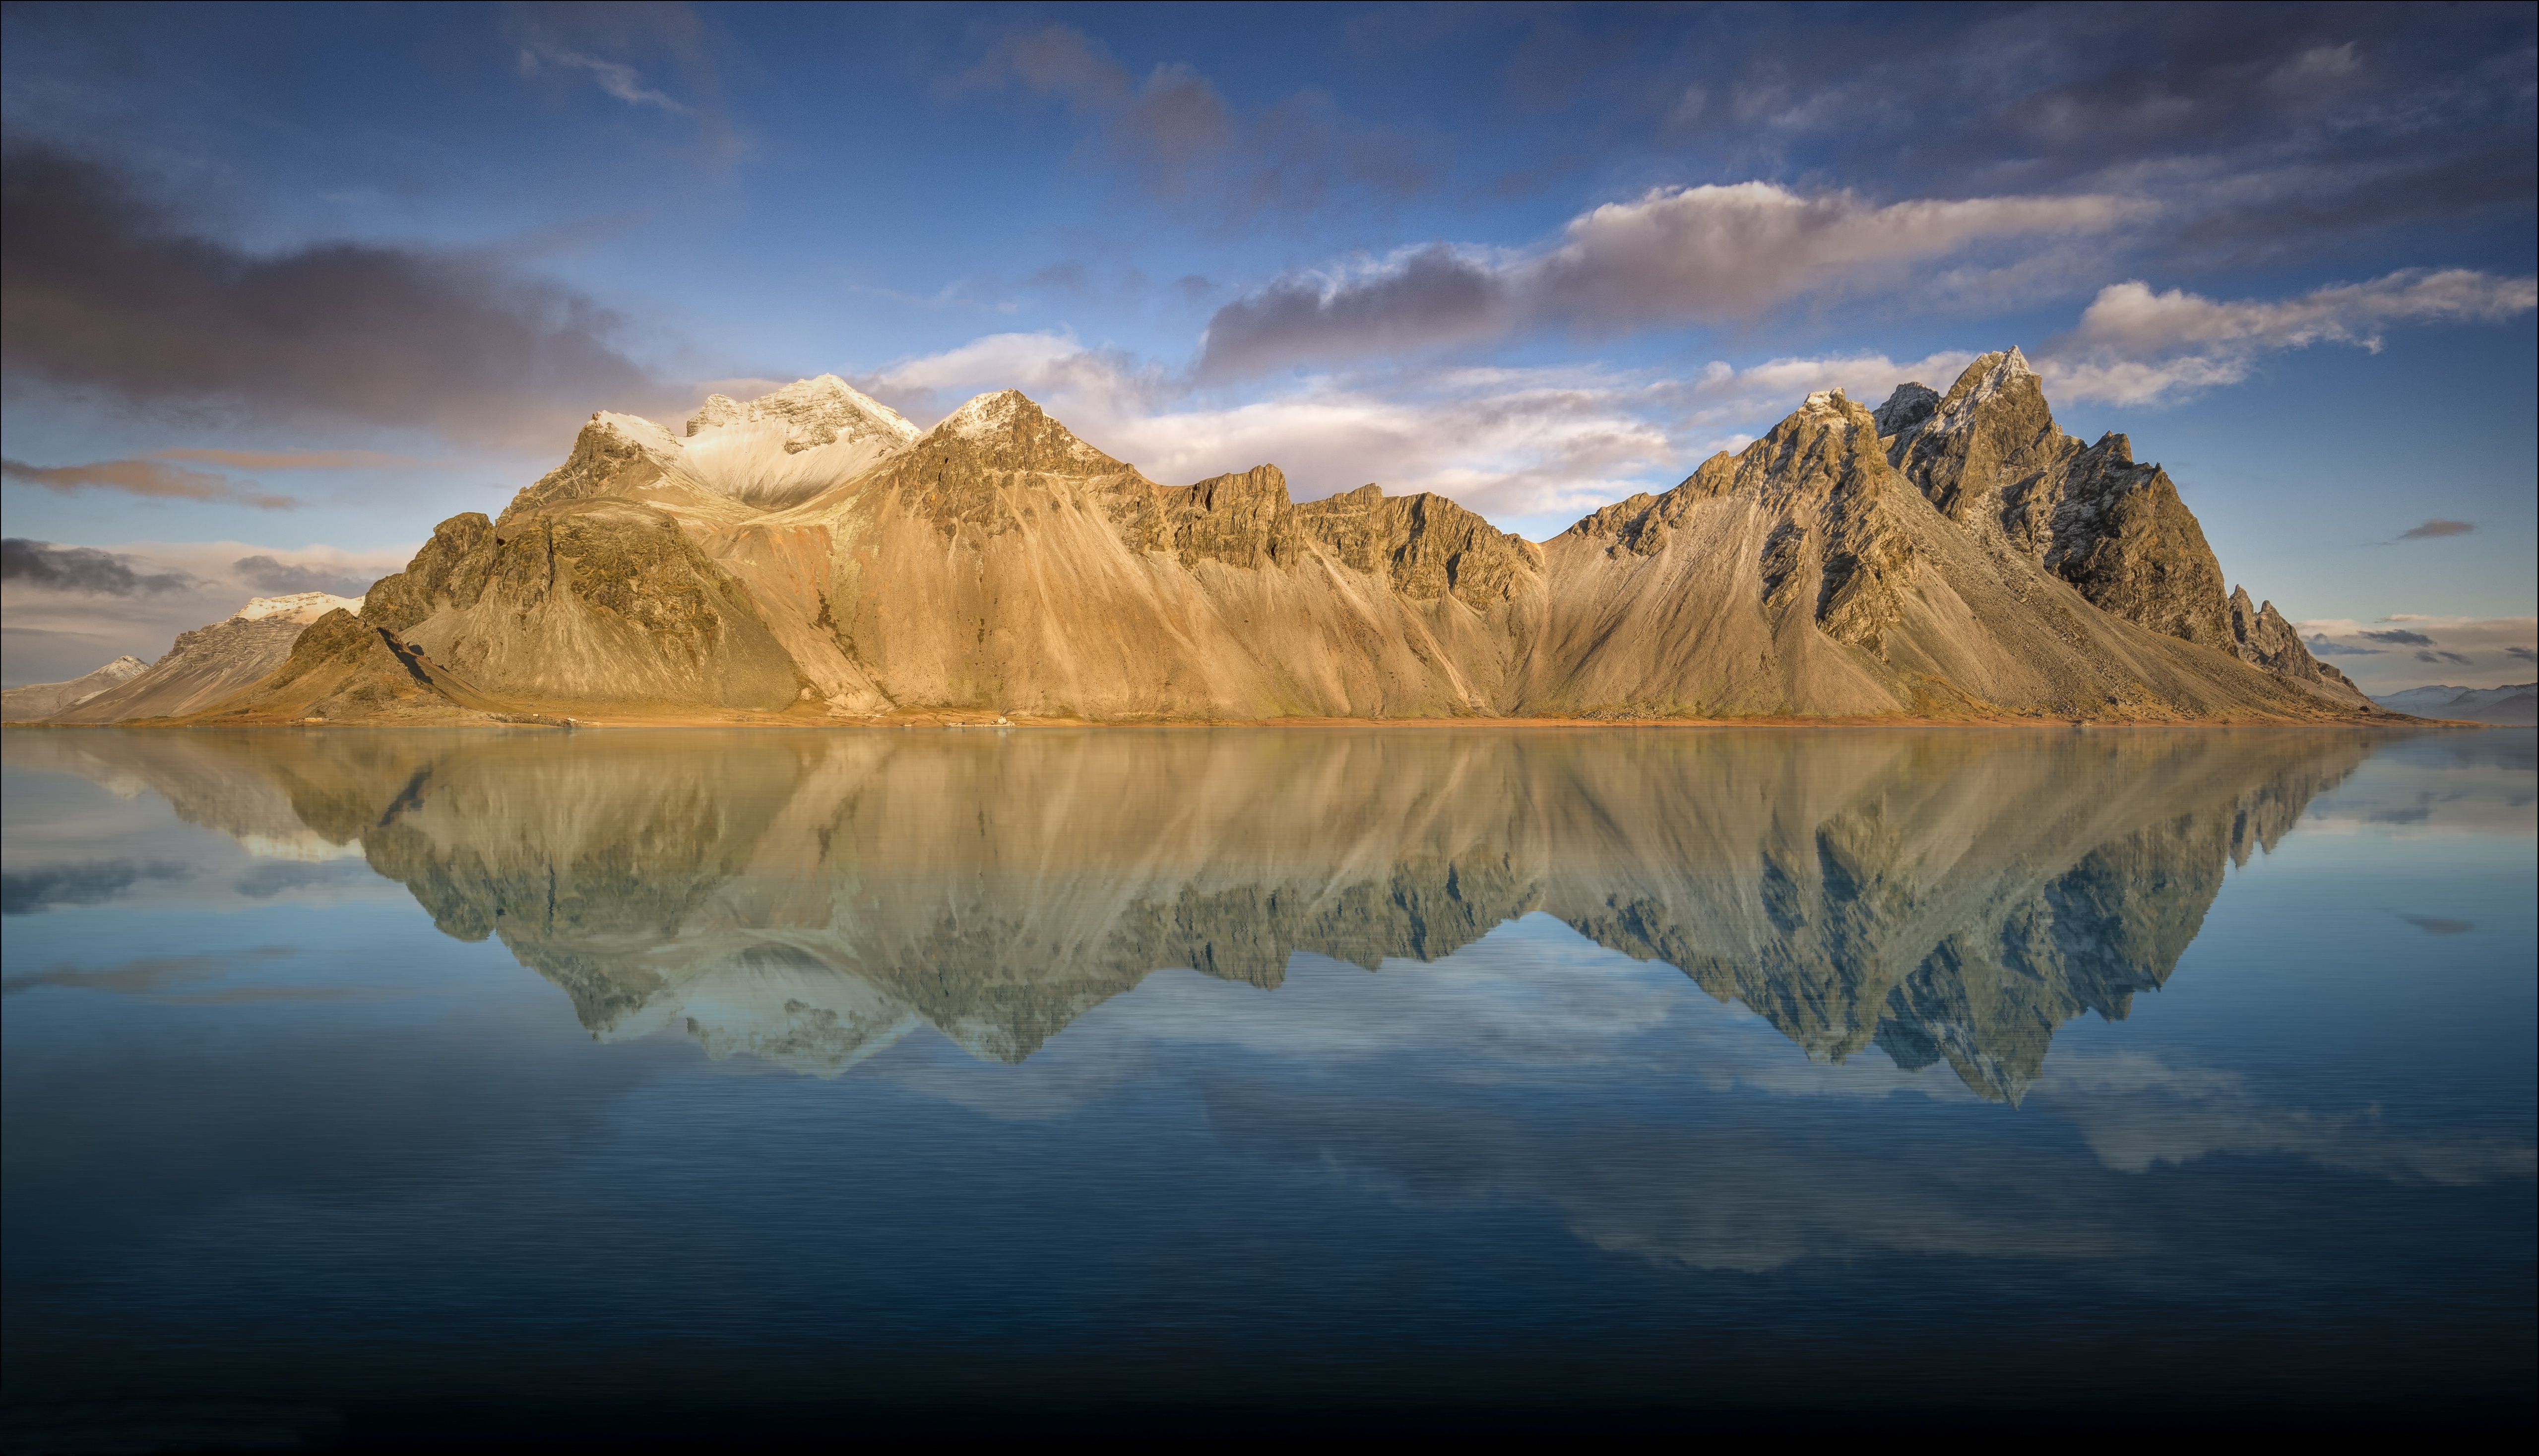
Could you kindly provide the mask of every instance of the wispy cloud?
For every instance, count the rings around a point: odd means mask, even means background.
[[[0,459],[0,478],[69,496],[90,489],[109,490],[147,499],[177,500],[245,505],[262,510],[293,510],[302,503],[295,498],[240,486],[223,475],[181,468],[147,458],[110,460],[59,466],[38,466],[13,459]]]
[[[2372,622],[2344,619],[2314,619],[2294,623],[2315,656],[2339,658],[2366,692],[2381,695],[2439,680],[2484,679],[2484,686],[2523,674],[2539,658],[2532,641],[2539,636],[2539,620],[2528,617],[2479,618],[2418,614],[2395,614]],[[2428,676],[2427,667],[2438,669],[2440,677]]]
[[[533,43],[518,50],[518,62],[523,75],[535,76],[546,66],[582,71],[591,76],[603,93],[631,105],[653,107],[678,116],[695,115],[693,108],[662,92],[645,85],[639,72],[630,65],[541,43]]]
[[[362,450],[316,451],[249,451],[204,448],[173,448],[150,451],[148,458],[212,464],[228,468],[251,470],[358,470],[409,468],[433,463],[416,457]]]
[[[2155,403],[2244,381],[2265,355],[2326,342],[2379,351],[2384,329],[2399,324],[2493,322],[2539,308],[2539,278],[2505,278],[2463,268],[2436,272],[2411,268],[2361,284],[2329,286],[2292,299],[2221,301],[2176,289],[2162,293],[2137,280],[2102,288],[2073,331],[2047,342],[2038,366],[2058,398],[2131,404]]]
[[[2470,522],[2438,519],[2432,519],[2400,534],[2399,540],[2431,539],[2471,534],[2476,527]]]
[[[1103,41],[1067,25],[1051,23],[1010,30],[995,37],[975,64],[941,82],[937,92],[948,100],[1011,88],[1062,104],[1076,121],[1091,128],[1091,152],[1124,172],[1153,199],[1205,210],[1219,226],[1260,223],[1317,210],[1345,194],[1389,202],[1427,191],[1442,171],[1435,148],[1418,138],[1348,115],[1328,94],[1303,90],[1248,113],[1231,103],[1211,79],[1184,62],[1162,62],[1139,77],[1116,59]]]

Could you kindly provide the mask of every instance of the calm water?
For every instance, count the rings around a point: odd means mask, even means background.
[[[1278,1411],[1897,1416],[2530,1419],[2534,1360],[2534,736],[2531,732],[1926,731],[137,732],[14,730],[5,738],[5,1357],[17,1430],[122,1420],[365,1435],[534,1419],[642,1426],[958,1407],[972,1415],[1237,1405]]]

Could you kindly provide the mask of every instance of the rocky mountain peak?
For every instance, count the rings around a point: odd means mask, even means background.
[[[1134,474],[1133,469],[1082,441],[1019,390],[1010,388],[975,396],[917,440],[917,451],[929,458],[944,459],[959,456],[990,470],[1021,470],[1079,475]]]
[[[1018,389],[1009,388],[977,396],[966,402],[934,427],[934,433],[946,433],[970,440],[981,440],[1011,432],[1030,416],[1046,417],[1039,407]]]
[[[1977,427],[1979,420],[2011,410],[2039,417],[2033,422],[2050,431],[2054,424],[2042,394],[2042,381],[2016,346],[2008,350],[1983,354],[1970,364],[1936,407],[1923,433],[1929,436],[1953,436]]]
[[[1943,397],[1938,391],[1918,381],[1909,381],[1898,385],[1886,402],[1873,411],[1882,438],[1894,436],[1925,422],[1935,413]]]

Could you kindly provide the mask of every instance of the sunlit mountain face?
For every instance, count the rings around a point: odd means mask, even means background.
[[[2316,730],[963,730],[568,732],[14,730],[7,745],[6,1338],[13,1382],[60,1405],[134,1387],[167,1402],[236,1391],[333,1421],[715,1419],[776,1399],[857,1420],[974,1399],[1010,1414],[1165,1401],[1308,1411],[1613,1411],[1694,1407],[1763,1420],[2126,1409],[2166,1420],[2257,1406],[2388,1414],[2433,1392],[2477,1420],[2512,1409],[2531,1367],[2533,751],[2527,734]],[[2361,1363],[2389,1377],[2361,1393],[2326,1378]]]

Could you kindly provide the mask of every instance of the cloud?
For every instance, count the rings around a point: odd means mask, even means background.
[[[199,542],[104,542],[98,549],[26,543],[34,552],[85,552],[77,559],[92,566],[97,556],[154,584],[143,590],[122,590],[117,576],[71,577],[69,582],[94,581],[103,589],[91,590],[40,575],[20,573],[21,550],[12,545],[6,583],[6,667],[9,684],[67,679],[125,653],[151,661],[166,652],[175,635],[226,617],[251,597],[322,586],[330,576],[336,589],[370,583],[404,566],[420,543],[410,542],[355,551],[315,542],[231,541]],[[260,558],[308,576],[279,578],[240,570]]]
[[[13,385],[35,384],[164,412],[214,409],[257,419],[317,419],[377,426],[432,428],[455,438],[499,443],[543,438],[603,403],[643,401],[659,390],[645,371],[613,342],[624,320],[578,293],[514,275],[491,257],[351,243],[322,243],[275,253],[252,253],[191,231],[100,166],[53,150],[12,149],[0,171],[0,353]]]
[[[2129,404],[2155,403],[2244,381],[2265,354],[2338,342],[2378,352],[2382,329],[2396,324],[2494,322],[2539,308],[2539,278],[2505,278],[2465,268],[2435,272],[2411,268],[2361,284],[2330,286],[2290,300],[2222,302],[2180,290],[2157,293],[2140,280],[2110,285],[2099,292],[2073,332],[2049,341],[2037,366],[2059,398]]]
[[[2475,923],[2471,921],[2417,915],[2401,915],[2401,919],[2432,936],[2446,936],[2468,933],[2475,930]]]
[[[1133,176],[1141,189],[1159,200],[1213,209],[1221,226],[1316,212],[1345,192],[1394,201],[1426,191],[1442,170],[1427,145],[1399,131],[1349,116],[1327,94],[1300,91],[1249,115],[1239,112],[1209,78],[1182,62],[1161,63],[1139,78],[1119,62],[1102,41],[1067,25],[1049,24],[1007,34],[994,43],[976,65],[938,88],[945,97],[1011,88],[1061,103],[1074,118],[1093,127],[1091,151]]]
[[[408,468],[429,463],[414,457],[363,450],[317,451],[247,451],[202,448],[176,448],[151,451],[149,459],[208,463],[232,468],[255,470],[291,470],[295,469],[345,470]]]
[[[2400,540],[2429,539],[2471,534],[2475,528],[2474,523],[2438,519],[2432,519],[2398,536]]]
[[[36,466],[13,459],[0,459],[0,478],[68,495],[90,488],[107,489],[149,499],[175,499],[247,505],[262,510],[292,510],[302,503],[291,496],[243,490],[222,475],[171,466],[152,459],[122,459],[62,466]]]
[[[1750,319],[1803,296],[1849,290],[1898,278],[1908,266],[1997,240],[2104,232],[2147,212],[2146,204],[2110,196],[2017,196],[1874,204],[1847,190],[1805,195],[1766,181],[1655,189],[1630,202],[1606,204],[1570,221],[1557,241],[1528,253],[1505,255],[1434,244],[1334,271],[1287,277],[1218,310],[1208,327],[1200,371],[1204,378],[1233,379],[1295,365],[1405,353],[1553,328],[1588,335],[1614,335],[1648,327]]]
[[[2523,679],[2539,655],[2530,644],[2539,636],[2539,623],[2528,617],[2485,618],[2400,613],[2369,623],[2348,619],[2312,619],[2294,623],[2314,656],[2338,658],[2364,691],[2376,697],[2444,681],[2490,684]]]
[[[233,565],[240,578],[262,592],[279,595],[315,591],[350,597],[364,596],[377,577],[329,568],[282,562],[267,554],[239,558]]]
[[[534,42],[520,50],[518,59],[522,75],[535,76],[546,65],[589,73],[604,93],[631,105],[652,106],[676,115],[687,116],[695,114],[692,108],[662,92],[643,86],[639,72],[632,66]]]
[[[972,394],[1001,387],[1021,388],[1089,442],[1161,481],[1178,483],[1270,462],[1280,465],[1300,501],[1373,481],[1395,494],[1433,490],[1482,512],[1520,516],[1584,510],[1643,486],[1642,472],[1673,465],[1676,452],[1667,432],[1641,415],[1669,403],[1652,384],[1584,371],[1471,370],[1362,378],[1318,377],[1289,381],[1270,398],[1218,403],[1166,371],[1114,350],[1089,349],[1065,333],[989,335],[950,351],[900,363],[856,382],[920,420],[938,415]]]
[[[0,916],[22,916],[54,909],[101,903],[115,897],[143,880],[184,878],[190,871],[182,865],[117,859],[84,864],[59,865],[0,874]]]
[[[89,548],[59,546],[24,538],[11,537],[0,541],[0,581],[79,593],[127,596],[140,593],[181,590],[194,587],[194,579],[180,573],[145,574],[134,570],[130,558]]]

